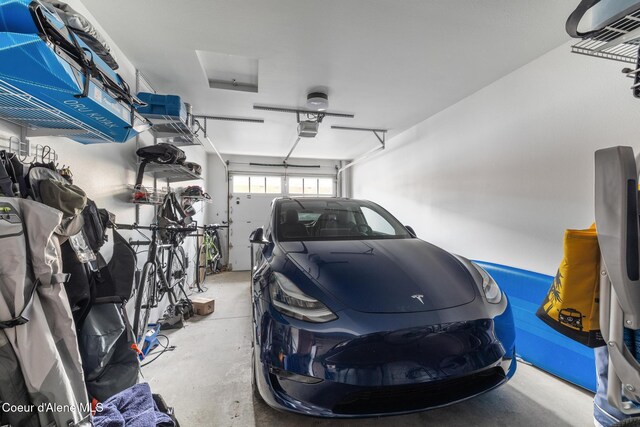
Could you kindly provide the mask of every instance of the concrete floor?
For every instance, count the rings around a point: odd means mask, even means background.
[[[399,426],[524,426],[592,426],[592,394],[569,384],[533,367],[520,363],[516,374],[510,382],[496,390],[462,403],[445,408],[402,416],[355,420],[324,420],[275,411],[262,402],[253,398],[250,382],[250,319],[249,272],[227,272],[208,278],[206,295],[215,298],[215,313],[189,320],[183,329],[166,332],[172,346],[177,346],[173,351],[166,352],[150,365],[143,368],[142,372],[154,392],[162,394],[169,405],[174,407],[182,427],[219,426]]]

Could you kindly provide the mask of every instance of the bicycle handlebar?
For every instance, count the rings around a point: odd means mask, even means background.
[[[177,232],[184,232],[188,233],[197,231],[197,227],[162,227],[154,224],[147,226],[140,225],[136,224],[113,224],[118,228],[126,230],[134,230],[141,229],[153,231],[162,230]]]
[[[135,241],[131,240],[130,242],[129,240],[129,244],[133,246],[147,246],[151,244],[151,241]]]
[[[229,226],[229,224],[219,224],[215,223],[217,224],[211,224],[205,225],[202,227],[206,230],[215,230],[221,228],[228,228]]]
[[[131,225],[127,224],[121,224],[113,223],[115,224],[111,224],[117,228],[127,230],[132,230],[138,227],[137,226],[136,224]]]

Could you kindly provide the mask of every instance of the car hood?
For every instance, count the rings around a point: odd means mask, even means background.
[[[472,302],[475,298],[477,290],[473,277],[455,257],[442,249],[416,238],[406,239],[328,241],[283,242],[280,245],[288,258],[313,279],[327,292],[331,294],[343,304],[357,311],[373,313],[393,313],[431,311],[454,307]]]

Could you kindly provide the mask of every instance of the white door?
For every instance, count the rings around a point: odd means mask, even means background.
[[[239,271],[250,270],[250,248],[249,237],[252,231],[258,227],[266,225],[265,223],[268,219],[272,200],[277,197],[282,196],[282,193],[276,193],[277,186],[271,186],[271,193],[250,193],[243,191],[230,194],[230,226],[229,230],[230,236],[229,267],[235,271]],[[233,191],[234,187],[233,180],[230,187]],[[236,185],[236,189],[241,189],[242,186]],[[238,178],[246,178],[232,176],[231,179]]]

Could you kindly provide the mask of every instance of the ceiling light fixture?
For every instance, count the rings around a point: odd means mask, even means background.
[[[306,107],[314,111],[326,111],[329,105],[328,102],[328,95],[323,92],[310,92],[307,97]]]

